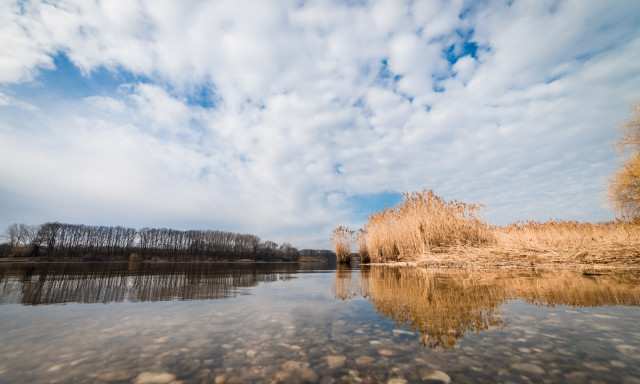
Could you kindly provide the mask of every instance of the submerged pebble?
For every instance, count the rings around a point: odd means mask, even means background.
[[[131,372],[120,370],[116,371],[111,371],[103,373],[98,376],[99,379],[106,382],[116,382],[123,381],[131,379],[133,375]]]
[[[517,363],[511,365],[512,368],[521,371],[534,374],[544,374],[545,372],[546,371],[542,368],[534,364],[528,363]]]
[[[419,371],[420,373],[420,377],[422,381],[427,381],[435,383],[437,382],[447,384],[451,382],[451,378],[444,372],[439,370],[429,369],[424,369]]]
[[[326,356],[326,360],[329,367],[330,368],[340,368],[344,366],[346,360],[346,356],[342,355],[328,355],[330,356]]]
[[[135,384],[164,384],[169,383],[175,380],[176,376],[170,373],[164,372],[156,373],[158,372],[143,372],[136,377],[133,382]]]
[[[356,366],[357,365],[369,365],[375,362],[375,358],[368,356],[361,356],[355,359]]]

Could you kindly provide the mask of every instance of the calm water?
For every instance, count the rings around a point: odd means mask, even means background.
[[[640,383],[640,274],[615,272],[593,275],[567,271],[426,270],[383,267],[345,269],[316,264],[0,264],[0,382],[41,383],[59,382],[136,383],[168,383],[315,382],[319,383],[488,382],[511,382]]]

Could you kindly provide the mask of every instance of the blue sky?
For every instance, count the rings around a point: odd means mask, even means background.
[[[38,224],[48,221],[136,227],[206,228],[256,234],[264,239],[290,242],[299,247],[328,248],[330,230],[340,224],[360,228],[369,213],[397,203],[404,191],[431,189],[445,198],[486,204],[485,219],[495,224],[555,218],[589,221],[609,220],[614,217],[605,200],[606,181],[618,163],[611,144],[619,124],[628,116],[629,104],[640,97],[640,3],[636,1],[396,1],[201,1],[156,1],[15,1],[0,3],[0,229],[14,223]]]

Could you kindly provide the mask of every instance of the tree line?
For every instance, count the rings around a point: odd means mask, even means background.
[[[54,260],[100,260],[105,261],[128,260],[133,253],[141,260],[189,261],[253,259],[267,261],[297,261],[299,257],[299,250],[288,243],[278,244],[271,241],[264,241],[254,235],[212,230],[189,230],[185,231],[163,228],[145,228],[138,230],[132,228],[105,226],[94,226],[49,222],[39,225],[12,224],[5,231],[5,243],[0,246],[0,255],[7,256],[39,257]]]

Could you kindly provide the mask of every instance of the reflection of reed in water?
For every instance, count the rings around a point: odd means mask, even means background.
[[[496,287],[491,285],[467,286],[461,281],[450,275],[435,273],[420,269],[375,268],[371,271],[368,284],[369,291],[365,293],[380,314],[391,319],[398,325],[405,326],[420,334],[420,345],[446,349],[455,347],[455,342],[468,331],[477,332],[494,327],[500,327],[506,324],[498,315],[498,306],[508,298],[499,295]]]
[[[355,283],[352,278],[352,273],[351,266],[347,264],[338,263],[336,273],[336,278],[334,282],[333,291],[335,297],[344,300],[352,299],[354,297],[358,294]]]
[[[640,306],[640,275],[636,274],[606,273],[599,275],[584,274],[568,271],[556,271],[554,272],[543,272],[516,279],[510,279],[509,287],[516,292],[517,296],[530,303],[549,306],[566,305],[577,307],[594,307],[619,305],[632,306]]]
[[[572,271],[528,271],[488,270],[478,271],[456,270],[438,270],[415,268],[370,267],[362,270],[357,284],[353,284],[350,276],[337,273],[334,289],[337,298],[351,298],[359,294],[371,301],[378,313],[392,320],[399,326],[404,326],[419,333],[422,346],[446,349],[455,348],[455,342],[467,332],[479,332],[490,328],[506,326],[507,321],[499,316],[499,306],[511,299],[520,298],[527,302],[539,305],[601,306],[610,305],[640,306],[640,277],[636,275],[608,273],[594,276]]]
[[[145,301],[217,299],[230,297],[243,293],[244,288],[252,287],[261,282],[271,282],[290,278],[291,274],[298,270],[295,264],[203,264],[178,263],[166,264],[141,264],[134,266],[123,263],[91,263],[85,264],[56,263],[47,264],[0,266],[0,303],[19,303],[31,305],[69,303],[67,302],[90,303],[103,303],[129,301],[136,302]]]

